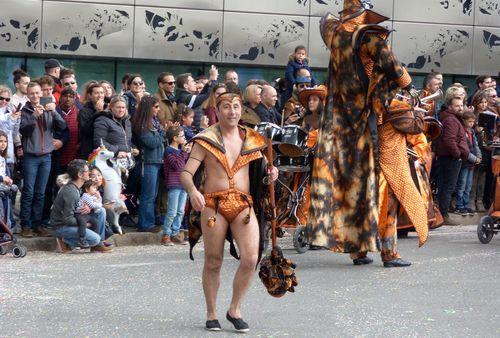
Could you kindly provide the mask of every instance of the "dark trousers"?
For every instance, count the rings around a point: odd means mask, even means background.
[[[439,166],[438,177],[438,194],[439,208],[441,213],[443,217],[448,217],[448,210],[451,200],[452,195],[455,190],[457,183],[462,163],[461,159],[457,159],[450,157],[438,157]]]
[[[485,178],[483,195],[482,200],[485,209],[488,210],[491,206],[494,188],[494,176],[492,172],[492,153],[489,151],[484,151],[483,153],[484,159],[483,157],[483,162],[485,165]]]

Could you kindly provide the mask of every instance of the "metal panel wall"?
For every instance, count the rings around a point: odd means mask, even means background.
[[[338,13],[342,10],[343,6],[343,0],[311,0],[311,16],[322,16],[329,12],[338,17]],[[374,6],[373,10],[381,14],[391,18],[393,14],[393,0],[372,0],[372,3]],[[395,0],[399,2],[401,0]]]
[[[101,0],[1,0],[2,8],[0,15],[0,52],[41,53],[106,56],[114,57],[236,63],[284,66],[295,45],[302,44],[308,46],[312,67],[327,67],[329,55],[320,36],[318,26],[320,16],[327,12],[337,15],[343,5],[343,0]],[[432,69],[448,73],[463,74],[498,73],[498,50],[500,42],[500,0],[373,0],[373,10],[394,19],[382,24],[397,29],[391,38],[396,52],[412,71],[426,72]]]
[[[299,15],[309,16],[309,0],[254,0],[250,1],[238,0],[225,0],[224,9],[226,11],[254,12],[257,13],[280,14]]]
[[[2,3],[2,9],[0,12],[0,51],[25,52],[40,52],[41,48],[40,38],[41,28],[42,0],[26,0],[22,1],[12,0],[4,0]]]
[[[224,15],[224,34],[223,53],[222,60],[227,62],[236,63],[251,63],[271,65],[286,65],[289,55],[297,45],[307,45],[309,17],[287,16],[278,16],[263,14],[254,14],[246,13],[226,12]]]
[[[150,6],[176,8],[195,9],[218,10],[222,10],[223,8],[224,0],[135,0],[135,6]]]
[[[134,44],[134,56],[138,58],[202,61],[221,61],[222,17],[222,11],[206,11],[148,7],[136,7],[135,17]]]
[[[500,0],[475,0],[476,7],[475,12],[475,20],[474,24],[481,26],[493,26],[500,27]]]
[[[393,38],[393,47],[395,52],[398,57],[406,66],[410,71],[421,72],[429,72],[433,69],[452,74],[471,74],[472,44],[473,31],[472,26],[464,26],[442,25],[414,23],[394,22],[394,28],[396,32]]]
[[[471,25],[473,24],[474,12],[473,0],[445,0],[441,1],[437,0],[396,0],[394,4],[394,21],[400,21],[423,22],[431,23],[454,24]]]
[[[43,45],[42,52],[49,53],[87,55],[118,57],[132,57],[133,31],[133,6],[123,6],[66,2],[44,1],[43,6],[44,15],[43,26]]]
[[[485,74],[490,73],[496,76],[500,70],[500,28],[482,27],[474,27],[474,37],[473,65],[472,74]]]

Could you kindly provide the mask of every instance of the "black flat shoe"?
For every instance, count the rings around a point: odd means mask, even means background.
[[[249,327],[247,323],[241,318],[234,318],[229,315],[229,312],[227,312],[226,317],[227,320],[231,322],[234,326],[235,330],[242,333],[247,332],[249,331]]]
[[[353,262],[354,265],[365,265],[373,263],[373,259],[369,258],[371,257],[365,256],[367,257],[358,258],[354,259]]]
[[[216,319],[214,320],[207,320],[206,323],[206,330],[211,331],[221,331],[221,326],[218,320]]]
[[[385,262],[384,263],[384,267],[390,268],[393,267],[406,267],[411,265],[411,262],[403,260],[404,259],[398,258],[396,259]]]

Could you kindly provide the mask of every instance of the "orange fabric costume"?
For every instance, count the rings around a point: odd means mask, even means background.
[[[253,205],[252,196],[248,193],[235,189],[234,176],[239,170],[251,162],[263,157],[261,150],[265,149],[266,143],[265,138],[252,129],[241,127],[240,134],[244,140],[244,144],[240,154],[232,168],[229,166],[220,134],[220,129],[217,123],[193,138],[192,141],[200,145],[216,158],[224,168],[228,176],[230,186],[228,190],[204,193],[206,206],[216,210],[216,216],[218,212],[230,223],[246,208],[251,209]]]
[[[379,235],[382,246],[382,261],[388,261],[400,257],[396,251],[397,233],[396,229],[398,209],[399,204],[404,208],[411,222],[417,231],[420,247],[427,241],[428,227],[427,215],[428,205],[417,188],[411,175],[408,159],[407,150],[407,135],[397,130],[389,123],[382,123],[378,128],[378,134],[379,140],[378,149],[380,170],[379,175]],[[396,104],[396,100],[392,100],[391,107]]]

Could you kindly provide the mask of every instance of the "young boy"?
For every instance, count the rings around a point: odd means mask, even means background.
[[[288,98],[292,96],[293,87],[296,83],[297,75],[297,71],[300,69],[307,69],[310,75],[310,79],[311,87],[314,87],[316,84],[310,68],[308,62],[309,60],[307,55],[307,51],[305,46],[300,45],[295,48],[294,53],[289,56],[289,60],[286,68],[285,75],[287,82],[287,90],[285,94]]]
[[[180,175],[187,160],[187,153],[189,150],[186,143],[185,133],[183,127],[170,127],[167,131],[167,138],[169,145],[166,149],[164,163],[164,173],[166,185],[168,193],[167,211],[163,228],[164,232],[161,243],[164,245],[173,245],[173,243],[184,245],[188,243],[179,234],[187,198],[187,194],[180,181]]]
[[[97,228],[97,220],[95,217],[96,213],[105,212],[102,205],[102,199],[98,190],[97,184],[93,180],[88,180],[83,184],[82,189],[83,193],[79,200],[75,215],[77,221],[78,227],[79,240],[78,245],[81,248],[88,248],[89,244],[85,238],[87,223],[90,223],[92,227]],[[90,214],[83,214],[81,213],[86,204],[92,211]]]
[[[473,129],[476,118],[473,112],[465,112],[462,118],[466,132],[466,141],[470,152],[478,158],[474,163],[463,162],[462,165],[457,183],[456,194],[456,205],[457,213],[463,216],[471,215],[475,215],[475,210],[470,207],[470,192],[472,187],[474,168],[473,170],[474,165],[481,162],[481,152],[479,148],[476,136]]]

